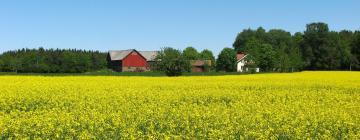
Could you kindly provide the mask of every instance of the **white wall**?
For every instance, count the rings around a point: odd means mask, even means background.
[[[242,61],[237,62],[237,72],[245,72],[249,71],[249,68],[245,67],[245,65],[246,61],[244,60],[240,60]],[[259,72],[261,70],[259,68],[255,68],[255,72]]]
[[[237,72],[244,72],[245,70],[245,66],[244,68],[245,64],[245,60],[244,59],[238,62],[237,63]]]

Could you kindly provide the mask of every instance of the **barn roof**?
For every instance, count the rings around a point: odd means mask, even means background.
[[[113,50],[109,51],[110,59],[113,60],[121,60],[127,56],[129,54],[135,50],[133,49],[129,49],[131,50]]]
[[[147,61],[154,61],[154,60],[156,57],[158,53],[158,51],[139,51],[139,53],[145,57]]]
[[[130,49],[128,50],[113,50],[109,51],[109,53],[111,60],[121,60],[123,59],[132,52],[137,50],[133,49]],[[136,51],[138,52],[148,61],[153,61],[155,58],[158,52],[156,51]]]

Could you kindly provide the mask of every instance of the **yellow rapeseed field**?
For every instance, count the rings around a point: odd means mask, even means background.
[[[252,139],[360,139],[360,72],[299,72],[301,73],[278,74],[265,74],[226,76],[158,77],[84,76],[0,76],[0,139],[121,139]]]

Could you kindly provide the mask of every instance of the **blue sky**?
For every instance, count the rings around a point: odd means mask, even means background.
[[[75,48],[102,51],[128,49],[134,48],[140,50],[158,50],[162,47],[169,46],[180,49],[191,45],[200,51],[206,48],[210,49],[217,55],[220,50],[225,47],[231,47],[237,33],[247,28],[256,28],[262,25],[265,29],[280,28],[291,32],[304,31],[306,23],[321,21],[328,23],[331,30],[339,30],[343,29],[354,30],[360,30],[360,0],[256,0],[249,0],[245,1],[237,0],[121,0],[48,0],[1,0],[0,5],[0,52],[22,48],[36,48],[40,46],[47,48]]]

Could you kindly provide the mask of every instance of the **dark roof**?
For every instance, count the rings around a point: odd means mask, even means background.
[[[211,60],[190,60],[191,67],[192,66],[204,66],[206,64],[209,66],[211,66]]]

